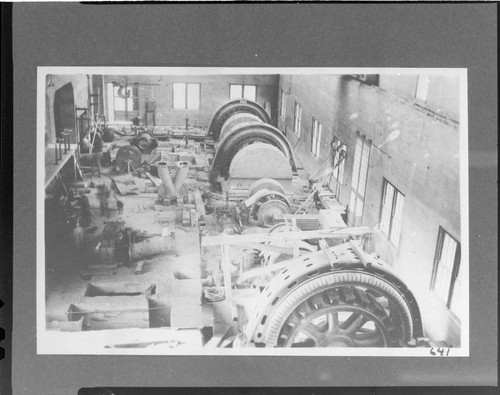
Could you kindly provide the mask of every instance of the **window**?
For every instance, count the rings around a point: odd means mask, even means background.
[[[200,95],[201,85],[197,83],[173,83],[173,109],[193,109],[195,110],[200,109]]]
[[[297,103],[295,103],[294,112],[294,127],[293,129],[294,133],[298,136],[300,136],[301,128],[301,123],[302,107]]]
[[[355,152],[351,185],[351,192],[349,208],[350,218],[349,222],[351,226],[357,226],[361,225],[362,221],[364,204],[364,200],[367,181],[370,150],[370,143],[363,137],[357,137]]]
[[[120,120],[128,120],[138,115],[139,107],[138,90],[138,84],[128,85],[123,86],[117,85],[112,84],[113,98],[112,102],[114,115],[113,119]]]
[[[281,93],[281,100],[280,115],[284,120],[286,116],[286,94],[284,90],[282,88]]]
[[[415,93],[415,98],[420,101],[425,102],[427,98],[429,85],[429,77],[425,75],[418,75]]]
[[[389,240],[394,246],[398,247],[399,242],[404,202],[404,195],[389,182],[385,178],[383,181],[383,194],[380,225],[381,231],[387,236]]]
[[[437,295],[441,298],[452,311],[459,316],[463,316],[462,287],[464,283],[464,271],[460,268],[461,252],[460,243],[441,227],[439,229],[436,251],[435,255],[433,273],[431,281],[431,289],[435,291]]]
[[[322,131],[322,127],[321,123],[317,120],[313,118],[312,132],[311,151],[316,158],[318,158],[320,154],[321,137]]]
[[[346,155],[346,147],[336,136],[333,145],[333,149],[335,149],[335,152],[333,156],[333,163],[332,176],[334,184],[331,188],[337,199],[339,199],[342,185],[343,184],[344,168],[345,161]]]
[[[246,100],[256,101],[256,93],[257,87],[258,86],[254,85],[231,84],[230,85],[230,100],[241,98],[248,99]]]

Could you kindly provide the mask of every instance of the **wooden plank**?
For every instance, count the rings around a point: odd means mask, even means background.
[[[112,276],[116,274],[116,271],[108,269],[104,270],[85,270],[81,271],[81,276],[85,277],[102,276]]]
[[[190,223],[192,228],[196,228],[198,225],[198,213],[195,209],[191,209],[190,212]]]
[[[173,329],[182,329],[201,328],[203,327],[202,316],[202,307],[200,303],[180,303],[174,300],[172,304],[171,315],[171,319],[170,324]]]
[[[77,144],[70,144],[70,149],[64,154],[63,152],[61,160],[60,158],[57,164],[55,164],[56,150],[59,146],[56,144],[49,144],[45,152],[45,188],[49,187],[48,186],[60,171],[67,161],[74,155],[77,148]],[[64,153],[64,145],[62,149]]]
[[[160,186],[162,183],[162,181],[158,178],[153,177],[149,172],[145,172],[145,174],[153,183],[156,187],[160,187]]]
[[[78,332],[82,331],[84,318],[83,316],[80,320],[76,321],[53,321],[48,323],[47,325],[47,329],[53,330],[57,330],[63,332]]]
[[[204,216],[206,215],[204,202],[201,196],[201,193],[199,189],[195,190],[194,193],[193,192],[196,209],[200,215],[198,216]]]
[[[283,214],[279,217],[287,220],[291,220],[295,218],[295,219],[299,220],[303,219],[304,220],[318,220],[319,218],[319,214]]]
[[[331,210],[319,210],[319,220],[321,224],[323,229],[325,229],[347,227],[341,216],[339,211]]]
[[[200,277],[193,279],[185,279],[179,280],[175,279],[170,282],[170,290],[172,310],[171,311],[170,323],[171,327],[177,329],[200,328],[203,326],[202,315],[201,296],[202,290]]]
[[[229,326],[220,324],[218,324],[214,326],[214,333],[211,339],[206,343],[204,347],[207,348],[216,348],[219,346],[223,339],[226,335],[230,328]]]
[[[232,293],[231,270],[230,249],[230,245],[221,245],[221,252],[222,260],[221,264],[222,268],[224,281],[225,299],[230,305],[232,307]],[[236,312],[231,309],[232,318],[236,317]]]
[[[370,227],[358,227],[327,230],[309,231],[290,232],[267,234],[269,233],[259,233],[244,235],[233,235],[207,236],[202,238],[201,245],[204,247],[220,245],[246,245],[250,243],[257,243],[278,242],[309,239],[332,238],[342,239],[351,236],[360,236],[374,233]]]
[[[143,296],[97,296],[95,297],[84,297],[80,300],[70,305],[68,312],[68,319],[71,321],[78,320],[84,317],[85,323],[93,330],[128,328],[149,328],[149,308],[147,299]]]
[[[134,179],[133,178],[130,174],[124,174],[126,175],[116,176],[112,177],[113,180],[120,194],[124,195],[131,194],[138,195],[139,191],[136,184]]]
[[[293,253],[294,245],[290,245],[289,247],[278,246],[265,244],[251,243],[249,243],[246,247],[262,251],[272,252],[289,255],[293,255]]]

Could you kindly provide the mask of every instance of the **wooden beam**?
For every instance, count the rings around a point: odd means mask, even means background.
[[[160,187],[161,183],[162,184],[161,180],[152,176],[149,172],[145,172],[145,174],[153,183],[156,187]]]
[[[221,245],[222,267],[224,281],[225,297],[226,302],[230,303],[232,316],[233,318],[236,316],[233,310],[232,305],[233,298],[232,300],[232,291],[231,272],[230,249],[230,245]]]
[[[214,333],[211,339],[206,343],[204,347],[207,348],[216,348],[219,346],[223,339],[226,335],[230,328],[229,326],[221,324],[218,324],[214,326]]]
[[[198,210],[199,216],[199,217],[204,216],[206,215],[204,202],[201,196],[201,193],[199,189],[198,189],[194,191],[194,199],[197,212]]]
[[[245,245],[249,248],[250,248],[262,251],[274,252],[282,254],[290,255],[294,255],[293,254],[294,245],[290,245],[290,247],[285,247],[272,245],[264,244],[251,243],[247,245]],[[306,251],[309,252],[311,251]]]
[[[332,238],[343,239],[351,236],[354,237],[373,233],[372,229],[368,227],[354,227],[350,228],[345,228],[324,230],[312,231],[286,232],[280,233],[259,233],[244,235],[232,235],[210,236],[203,237],[201,243],[203,247],[222,245],[247,245],[253,243],[264,243],[277,242],[292,241],[310,239],[321,239]]]

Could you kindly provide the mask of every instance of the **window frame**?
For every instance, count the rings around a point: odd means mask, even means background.
[[[401,227],[405,200],[405,196],[403,193],[384,177],[383,179],[382,196],[379,227],[382,233],[394,247],[398,248],[399,246],[401,231]],[[390,204],[385,204],[388,198],[388,189],[389,185],[392,189],[392,195],[390,198]],[[384,213],[387,213],[387,231],[385,230],[386,226],[383,224],[384,220]],[[395,224],[396,220],[399,223],[399,227],[395,229]],[[398,211],[398,203],[401,202],[400,208]]]
[[[119,96],[117,92],[118,92],[121,86],[120,84],[112,83],[112,101],[113,119],[116,120],[122,118],[125,120],[129,120],[129,118],[134,117],[139,115],[139,83],[131,83],[126,85],[126,92],[130,89],[131,95],[129,98],[123,98]],[[116,99],[123,100],[124,104],[124,110],[116,110]],[[129,109],[129,100],[132,100],[132,109]]]
[[[294,109],[294,116],[293,133],[298,137],[300,137],[301,131],[301,126],[302,110],[302,106],[296,101],[295,100]]]
[[[322,132],[322,124],[317,119],[313,117],[312,121],[311,146],[311,152],[314,156],[315,158],[319,159],[320,155],[321,144]]]
[[[281,98],[280,113],[280,117],[283,119],[287,118],[286,117],[286,97],[286,93],[282,88],[280,96]]]
[[[423,75],[419,74],[418,76],[417,74],[417,79],[415,87],[414,99],[417,101],[424,103],[427,101],[429,90],[430,80],[429,75]]]
[[[456,315],[457,311],[452,310],[452,305],[455,296],[454,293],[457,281],[461,283],[461,279],[459,279],[461,264],[461,243],[440,225],[439,228],[434,259],[432,274],[430,284],[430,289],[444,302],[446,306],[452,313]],[[436,283],[438,279],[440,265],[446,236],[455,243],[455,249],[452,266],[449,275],[450,276],[446,300],[443,299],[443,297],[436,288]]]
[[[257,102],[257,93],[258,85],[256,84],[243,84],[233,83],[229,83],[229,100],[233,100],[242,99],[249,100],[255,102]],[[243,97],[231,97],[231,87],[233,86],[241,86],[242,96]],[[255,87],[255,97],[253,98],[246,98],[245,95],[245,87],[249,87],[250,86]]]
[[[359,131],[356,140],[355,154],[353,160],[353,171],[351,179],[351,191],[349,205],[349,211],[350,215],[353,215],[354,220],[348,220],[352,224],[349,226],[358,226],[362,224],[365,204],[365,195],[368,182],[369,165],[371,154],[371,141],[367,140],[365,136],[360,136]],[[363,182],[363,193],[360,193],[360,181],[364,162],[363,161],[364,157],[366,162],[366,173]],[[361,142],[361,157],[359,160],[359,168],[356,170],[356,163],[358,142]],[[358,202],[360,201],[362,205],[360,215],[357,215],[359,208]],[[354,185],[355,176],[355,172],[357,173],[356,178],[356,185]],[[366,158],[363,154],[367,152]],[[368,147],[366,151],[364,147]],[[352,204],[354,199],[354,205]]]
[[[335,152],[333,156],[333,166],[335,166],[332,171],[332,177],[334,181],[335,186],[333,191],[338,200],[340,196],[341,190],[344,180],[345,167],[345,163],[347,155],[347,150],[345,144],[336,136],[334,136]],[[344,157],[340,159],[342,151],[344,153]],[[337,162],[339,162],[337,166],[336,167]]]
[[[173,82],[172,85],[172,109],[175,110],[192,110],[194,111],[201,110],[201,83],[187,82]],[[198,106],[199,107],[195,108],[188,107],[189,99],[189,85],[197,85],[198,87]],[[177,85],[184,85],[184,107],[175,107],[176,100],[175,99],[175,90],[174,85]]]

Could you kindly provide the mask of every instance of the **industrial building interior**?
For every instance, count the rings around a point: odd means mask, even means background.
[[[50,353],[98,353],[138,349],[156,354],[228,348],[328,347],[381,348],[460,347],[467,316],[467,266],[461,262],[459,74],[382,71],[378,74],[287,73],[281,74],[77,74],[46,74],[45,79],[45,191],[44,336]]]

